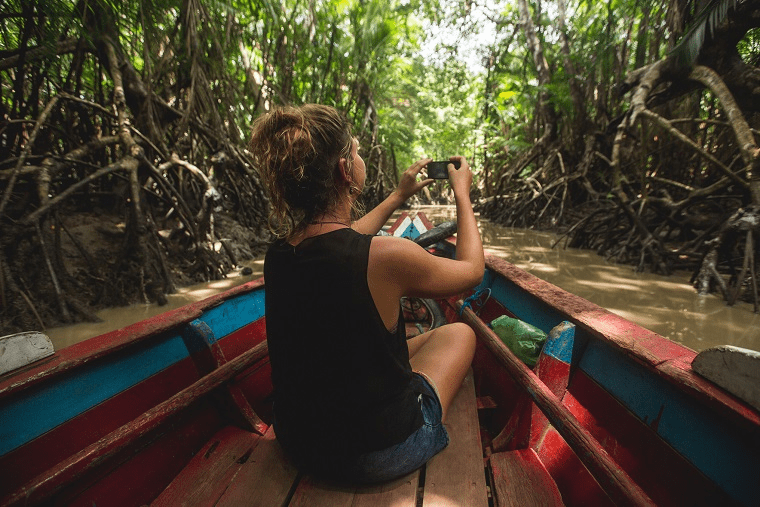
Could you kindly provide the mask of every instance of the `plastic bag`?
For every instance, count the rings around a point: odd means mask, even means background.
[[[522,361],[531,368],[535,366],[539,356],[547,337],[545,332],[523,321],[504,315],[495,319],[491,322],[491,326],[494,331],[508,348]]]

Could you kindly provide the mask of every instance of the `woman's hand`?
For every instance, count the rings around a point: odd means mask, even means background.
[[[416,180],[420,172],[432,159],[428,158],[420,159],[407,169],[401,176],[398,186],[395,191],[403,201],[405,201],[420,190],[434,182],[436,180],[430,179],[425,179],[420,181]]]
[[[469,165],[464,156],[454,156],[449,159],[452,161],[459,161],[460,165],[459,169],[454,168],[453,164],[449,164],[448,168],[449,176],[449,181],[455,196],[455,197],[464,196],[469,196],[473,176]]]

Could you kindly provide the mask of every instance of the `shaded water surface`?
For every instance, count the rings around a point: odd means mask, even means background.
[[[753,313],[752,305],[741,303],[730,308],[716,295],[699,296],[688,283],[690,273],[678,273],[669,277],[634,272],[630,266],[612,264],[590,251],[550,247],[557,238],[551,234],[502,227],[480,219],[481,232],[487,252],[500,257],[537,276],[599,305],[650,330],[698,351],[717,345],[729,344],[760,351],[760,316]],[[98,314],[105,322],[94,324],[81,324],[47,330],[57,349],[203,298],[259,277],[263,272],[263,257],[245,264],[255,270],[252,275],[242,276],[237,272],[229,275],[227,279],[179,289],[178,293],[169,296],[169,305],[161,307],[154,305],[140,305],[104,310]],[[455,219],[453,206],[415,208],[426,213],[434,223]]]

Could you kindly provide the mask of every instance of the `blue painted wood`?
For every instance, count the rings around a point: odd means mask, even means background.
[[[619,351],[595,338],[582,328],[576,328],[574,342],[558,354],[563,360],[579,362],[580,368],[624,405],[644,423],[655,427],[658,434],[697,468],[740,503],[746,505],[757,505],[760,494],[760,444],[756,435],[744,435],[730,429],[710,411]],[[558,322],[563,321],[565,316],[509,281],[488,270],[483,281],[475,290],[487,287],[492,289],[492,296],[519,318],[547,332]],[[582,357],[577,357],[586,342],[588,346]],[[574,348],[576,357],[571,354]]]
[[[742,504],[756,506],[760,498],[760,448],[756,439],[727,427],[725,423],[701,405],[687,397],[665,381],[629,359],[608,345],[596,340],[590,340],[579,366],[595,381],[616,398],[643,422],[653,428],[658,435],[730,495]]]
[[[491,270],[487,270],[483,280],[476,290],[490,287],[492,291],[491,296],[507,308],[519,319],[529,323],[542,330],[548,334],[554,326],[565,320],[565,315],[553,309],[537,298],[533,297],[510,281],[496,275]]]
[[[216,340],[220,340],[227,335],[264,316],[265,310],[265,291],[263,287],[261,289],[248,293],[227,301],[222,305],[210,309],[205,312],[202,317],[203,321],[211,328]]]
[[[404,238],[413,239],[417,238],[421,234],[427,231],[419,231],[413,219],[409,218],[404,220],[399,228],[400,230],[397,229],[393,236]]]
[[[0,405],[0,456],[13,450],[155,374],[188,357],[190,351],[202,346],[204,340],[217,340],[264,316],[264,288],[241,295],[205,312],[201,320],[197,320],[181,331],[187,335],[184,340],[181,334],[173,334],[135,348],[129,348],[115,355],[96,360],[59,377],[51,384],[43,384],[28,389]]]
[[[547,336],[547,340],[543,349],[543,353],[555,358],[556,359],[567,364],[571,364],[574,343],[575,327],[572,323],[565,321],[554,327]]]
[[[142,346],[128,349],[114,357],[107,357],[93,362],[55,379],[55,382],[32,387],[0,405],[0,456],[5,454],[117,394],[179,361],[188,357],[188,352],[180,335],[172,335]]]
[[[203,320],[197,319],[182,327],[181,335],[188,351],[191,356],[207,353],[210,349],[211,345],[216,341],[214,334],[210,327]]]

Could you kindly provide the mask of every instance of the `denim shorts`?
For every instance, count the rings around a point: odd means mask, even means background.
[[[449,437],[446,429],[442,422],[442,406],[435,390],[428,380],[422,375],[415,373],[413,381],[417,392],[423,418],[423,425],[404,441],[385,449],[364,454],[353,460],[350,466],[344,467],[340,474],[344,480],[361,483],[374,483],[390,481],[408,474],[419,468],[447,446],[449,442]]]

